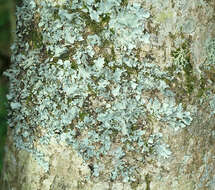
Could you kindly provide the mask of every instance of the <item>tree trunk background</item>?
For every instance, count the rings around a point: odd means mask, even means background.
[[[87,0],[84,8],[74,9],[70,7],[77,5],[75,0],[71,1],[61,0],[29,0],[23,2],[22,7],[17,8],[17,21],[16,38],[14,44],[11,48],[13,65],[5,74],[10,78],[11,83],[8,97],[11,107],[9,118],[9,125],[4,164],[0,185],[2,190],[137,190],[215,190],[215,87],[215,0],[197,0],[193,1],[183,0],[150,0],[106,1],[110,3],[102,5],[101,12],[110,15],[101,20],[102,16],[97,14],[99,9],[95,5],[101,1]],[[113,158],[108,153],[97,160],[100,165],[104,164],[98,175],[92,157],[89,162],[84,155],[81,148],[76,149],[73,145],[81,141],[68,142],[68,131],[60,126],[70,126],[61,117],[70,107],[65,107],[72,102],[66,100],[72,93],[65,88],[69,75],[68,69],[60,70],[69,61],[70,67],[77,70],[81,69],[78,60],[84,65],[84,59],[71,57],[79,51],[83,54],[81,43],[89,40],[86,36],[96,34],[101,37],[101,31],[108,26],[114,37],[106,44],[99,44],[98,40],[90,41],[92,49],[84,51],[93,54],[87,61],[96,73],[107,66],[108,61],[113,60],[111,56],[115,56],[115,61],[123,57],[136,57],[139,62],[146,61],[152,65],[141,68],[147,71],[142,75],[149,80],[143,84],[142,95],[146,112],[141,124],[145,132],[144,141],[147,145],[148,150],[143,153],[144,162],[138,162],[141,154],[126,150],[122,141],[114,141],[109,151],[114,152],[116,147],[123,147],[123,151],[126,156],[118,159],[130,165],[125,165],[125,169],[118,170],[118,177],[109,179],[110,174],[115,169],[112,162],[117,156]],[[89,105],[93,108],[108,104],[116,100],[120,95],[116,95],[113,100],[104,102],[90,92]],[[79,30],[76,35],[83,34],[83,40],[66,36],[68,32],[66,23],[73,27],[71,33]],[[120,69],[123,67],[131,79],[136,76],[132,66],[115,66]],[[72,18],[76,10],[82,11],[82,19],[78,25]],[[138,21],[140,8],[133,6],[133,10],[128,7],[134,3],[139,3],[146,12]],[[74,127],[82,119],[85,112],[79,112],[79,117],[71,121]],[[128,35],[140,26],[144,19],[144,30],[138,30],[134,37]],[[76,138],[84,138],[87,129],[80,130],[80,134],[76,133]],[[117,133],[116,139],[126,137],[127,131],[122,130],[122,134]],[[126,172],[130,166],[134,166],[138,167],[133,174]],[[169,77],[158,76],[160,71],[167,71]],[[78,80],[94,81],[83,76]],[[170,110],[172,98],[175,102],[172,107],[175,111]],[[61,25],[53,24],[56,20],[60,21]],[[121,11],[120,6],[125,11],[120,18]],[[155,64],[159,70],[151,70]],[[161,80],[165,85],[169,87],[161,87]],[[56,101],[50,101],[49,97],[54,97]],[[181,103],[183,111],[178,111]],[[43,109],[39,110],[39,105],[44,105]],[[52,11],[52,20],[48,12]],[[54,123],[60,120],[65,123]],[[86,21],[86,26],[80,24]],[[132,142],[136,148],[137,142]],[[61,70],[65,72],[59,76]],[[100,140],[104,143],[110,141]],[[167,111],[163,108],[166,104]],[[60,79],[54,79],[55,75]],[[44,95],[40,95],[44,89]],[[60,99],[61,95],[65,99]],[[93,115],[95,111],[89,113]]]

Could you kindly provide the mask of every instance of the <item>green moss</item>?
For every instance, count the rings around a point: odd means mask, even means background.
[[[175,62],[178,58],[181,62],[180,64],[187,64],[185,63],[190,61],[190,55],[189,57],[190,51],[190,42],[188,41],[186,41],[180,45],[182,46],[173,51],[171,51],[171,55],[174,59]],[[183,38],[182,36],[181,38]]]
[[[101,17],[101,23],[103,27],[107,25],[109,23],[110,19],[110,14],[102,14]]]
[[[119,131],[116,129],[111,129],[112,133],[111,136],[112,142],[116,142],[118,134],[119,134]]]
[[[91,95],[96,96],[97,96],[97,92],[88,84],[88,90]]]
[[[128,4],[128,0],[121,0],[120,6],[122,7],[126,7]]]
[[[80,112],[79,114],[79,118],[82,122],[84,120],[85,116],[89,115],[85,112]]]
[[[75,70],[79,69],[78,68],[78,67],[77,63],[73,60],[71,63],[71,68]]]
[[[175,76],[175,79],[172,81],[167,82],[171,87],[171,83],[175,83],[177,88],[178,89],[175,89],[178,96],[176,97],[181,97],[179,101],[185,96],[189,99],[193,93],[195,88],[198,88],[199,83],[193,69],[193,66],[191,62],[190,55],[190,42],[191,41],[187,40],[178,48],[174,51],[171,52],[171,56],[173,57],[173,62],[172,66],[168,68],[168,70],[171,76]],[[179,78],[180,78],[180,80],[176,79]]]
[[[29,93],[31,94],[27,97],[26,101],[26,105],[30,107],[31,105],[30,104],[32,100],[32,97],[33,93]]]
[[[97,35],[101,33],[104,29],[104,25],[103,27],[102,22],[97,23],[97,22],[91,19],[89,14],[84,12],[80,11],[81,18],[83,18],[87,27],[88,27],[93,34],[97,34]]]
[[[36,49],[41,47],[43,44],[43,39],[42,34],[35,29],[34,28],[30,34],[30,37],[27,39],[31,39],[30,44],[30,46],[33,48],[31,49]]]
[[[193,71],[193,67],[189,61],[188,64],[186,64],[184,68],[185,74],[185,81],[186,91],[189,93],[187,94],[191,94],[196,86],[197,78],[194,73]]]
[[[63,60],[63,61],[68,60],[70,56],[70,52],[66,52],[62,54],[61,54],[59,58]]]
[[[132,182],[131,185],[132,190],[136,190],[139,184],[139,181],[134,181],[136,182]]]
[[[53,15],[54,20],[60,19],[60,17],[58,13],[58,9],[55,9]]]
[[[131,128],[132,131],[134,131],[139,129],[139,126],[137,125],[133,125]]]
[[[146,190],[150,190],[150,188],[151,178],[149,174],[148,173],[145,177],[146,185]]]
[[[176,40],[176,35],[170,32],[169,35],[169,36],[172,40]]]
[[[207,82],[206,82],[205,78],[202,77],[200,80],[200,88],[198,90],[197,97],[199,98],[203,96],[205,94]]]

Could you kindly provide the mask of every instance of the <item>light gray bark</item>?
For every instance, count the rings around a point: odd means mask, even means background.
[[[4,167],[0,183],[3,190],[157,190],[214,190],[215,186],[215,87],[215,1],[203,0],[190,1],[184,0],[158,0],[106,1],[103,5],[100,1],[88,0],[85,5],[81,6],[82,1],[50,0],[32,0],[24,2],[23,7],[17,9],[17,36],[12,49],[13,66],[5,73],[11,80],[10,92],[8,96],[11,107],[7,143],[5,147],[6,153],[4,161]],[[86,124],[85,128],[81,128],[87,117],[95,119],[95,124]],[[98,136],[98,141],[93,137],[97,135],[88,136],[91,131],[95,131]],[[102,91],[105,81],[110,83],[106,85],[106,92]],[[111,71],[106,75],[102,72],[107,68]],[[139,86],[142,91],[137,99]],[[94,152],[87,152],[94,145]],[[90,140],[84,146],[82,140]],[[108,121],[108,116],[117,123]],[[77,89],[72,88],[75,84],[79,85]],[[137,151],[128,149],[133,146]],[[143,66],[138,69],[135,64]],[[109,93],[110,99],[104,97]],[[95,157],[100,150],[99,158]],[[119,83],[120,91],[116,91]],[[114,170],[118,174],[114,178]],[[77,104],[71,104],[79,99]],[[71,114],[75,115],[70,121]],[[78,104],[83,101],[82,107]],[[103,147],[105,151],[101,153]],[[112,60],[113,65],[109,64]]]

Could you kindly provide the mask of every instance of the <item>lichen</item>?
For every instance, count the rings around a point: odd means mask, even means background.
[[[145,24],[151,14],[138,3],[132,3],[125,1],[96,1],[92,0],[84,1],[74,0],[70,2],[63,1],[63,6],[57,6],[48,1],[42,1],[40,5],[31,4],[35,1],[26,1],[18,12],[19,22],[17,29],[20,35],[12,47],[13,51],[12,59],[15,64],[5,73],[11,80],[10,92],[11,110],[10,114],[9,125],[14,128],[13,133],[16,146],[32,153],[43,167],[48,171],[48,164],[45,160],[46,156],[33,148],[33,143],[38,137],[34,134],[39,127],[44,129],[46,133],[40,137],[40,144],[48,144],[51,137],[55,137],[59,141],[65,141],[74,148],[88,165],[91,170],[92,178],[104,177],[111,181],[118,180],[125,182],[134,182],[138,177],[138,172],[145,163],[147,157],[154,156],[155,160],[171,158],[171,147],[164,142],[162,133],[154,129],[154,123],[159,122],[163,127],[180,130],[191,124],[192,120],[190,113],[175,101],[175,95],[168,84],[172,79],[170,71],[165,71],[149,59],[141,60],[135,53],[141,43],[150,44],[150,34],[145,31]],[[30,24],[33,18],[26,11],[25,6],[34,14],[39,15],[38,28],[39,34],[36,30],[31,37],[33,41],[38,40],[43,41],[34,43],[30,50],[28,42],[24,37],[30,31]],[[183,50],[183,56],[180,52],[175,54],[176,74],[183,69],[189,75],[188,71],[187,51]],[[105,47],[108,52],[103,52]],[[24,26],[28,27],[25,32]]]

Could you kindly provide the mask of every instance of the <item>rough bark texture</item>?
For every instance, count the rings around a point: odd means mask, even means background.
[[[162,107],[159,103],[158,110],[150,104],[150,99],[162,101],[166,96],[159,88],[143,89],[143,96],[147,97],[145,103],[148,110],[145,120],[146,132],[144,137],[150,147],[150,138],[158,132],[162,134],[161,140],[167,148],[159,152],[158,144],[152,145],[150,151],[144,153],[144,162],[138,166],[138,172],[130,175],[135,175],[134,181],[129,175],[127,180],[120,175],[115,179],[108,179],[109,168],[112,158],[105,155],[99,159],[105,164],[98,177],[89,162],[76,151],[72,144],[67,142],[66,130],[57,129],[52,133],[47,122],[47,128],[41,125],[32,126],[31,120],[36,117],[40,120],[39,115],[31,115],[37,104],[37,90],[30,98],[26,95],[21,102],[18,97],[25,93],[25,88],[15,80],[29,80],[24,75],[31,77],[30,82],[24,81],[23,86],[30,85],[34,82],[35,75],[32,70],[39,67],[41,62],[45,62],[48,57],[55,57],[50,61],[55,67],[59,59],[68,60],[74,53],[72,47],[64,58],[60,57],[63,52],[47,49],[49,39],[45,40],[45,21],[39,24],[43,18],[42,9],[49,8],[42,4],[40,0],[24,2],[22,9],[18,11],[17,39],[15,43],[18,48],[11,48],[14,52],[12,58],[15,66],[7,73],[12,82],[11,93],[9,98],[13,112],[11,110],[11,117],[18,122],[9,120],[8,138],[6,146],[6,155],[4,161],[4,168],[0,184],[1,190],[139,190],[215,190],[215,184],[215,101],[215,91],[214,87],[215,77],[215,44],[215,2],[211,0],[197,0],[193,1],[183,0],[146,0],[122,1],[120,5],[125,7],[134,2],[140,3],[142,7],[150,13],[150,17],[146,16],[145,30],[150,36],[149,42],[141,41],[138,46],[131,50],[133,55],[140,61],[147,60],[169,73],[170,77],[163,79],[158,77],[157,80],[163,80],[171,92],[175,94],[174,99],[178,106],[181,102],[183,108],[192,118],[191,123],[184,121],[185,125],[176,126],[177,130],[171,127],[170,120],[163,119],[165,114],[158,112]],[[113,43],[104,47],[97,45],[93,46],[95,53],[105,57],[108,63],[108,58],[105,53],[113,49],[116,57],[125,54],[123,48],[114,49],[117,44]],[[50,1],[52,6],[59,10],[68,9],[68,4],[72,5],[75,1]],[[99,25],[93,30],[89,22],[85,27],[86,31],[82,36],[99,33],[99,26],[104,27],[109,24],[104,21],[103,25]],[[130,152],[123,148],[126,155],[125,159],[133,166],[136,162],[131,159],[142,157],[138,153]],[[96,98],[91,100],[92,106],[99,107],[104,101]],[[40,139],[45,135],[50,133],[48,143],[41,143]],[[25,117],[22,121],[13,116],[26,111]],[[33,141],[24,131],[29,129],[34,128],[33,132],[28,134],[34,135]],[[116,141],[111,145],[110,152],[116,145],[124,142]],[[96,21],[97,17],[92,13],[88,19]],[[19,133],[24,133],[22,140],[17,140]],[[18,70],[19,65],[24,69],[17,74],[14,70]],[[180,121],[180,117],[172,117],[174,122]],[[78,136],[82,139],[86,134],[82,131]],[[73,48],[79,48],[77,38]],[[21,145],[27,141],[34,146]],[[65,21],[73,11],[65,14]],[[60,12],[54,19],[62,18]],[[30,127],[23,128],[19,126],[22,124]],[[58,43],[66,43],[66,38]],[[25,57],[17,58],[21,53]],[[10,97],[15,98],[17,102],[12,101]],[[27,108],[23,111],[19,106]],[[18,127],[22,130],[14,132]],[[54,32],[49,36],[54,38]],[[32,58],[32,63],[26,61]],[[67,39],[68,44],[73,40]],[[90,10],[90,3],[86,7]],[[22,65],[22,61],[29,66]],[[126,72],[133,72],[127,68]],[[154,73],[147,73],[146,77],[152,74]],[[69,96],[65,89],[65,96]],[[49,86],[56,85],[50,82]],[[73,121],[74,126],[78,121]],[[155,138],[151,142],[157,142]],[[131,78],[136,75],[132,73]],[[14,80],[12,75],[16,75]],[[26,110],[30,110],[28,115]],[[120,138],[119,133],[116,138]],[[102,51],[103,47],[107,49]],[[109,56],[113,55],[112,51]],[[30,64],[34,65],[33,69]],[[94,1],[86,1],[95,3]]]

